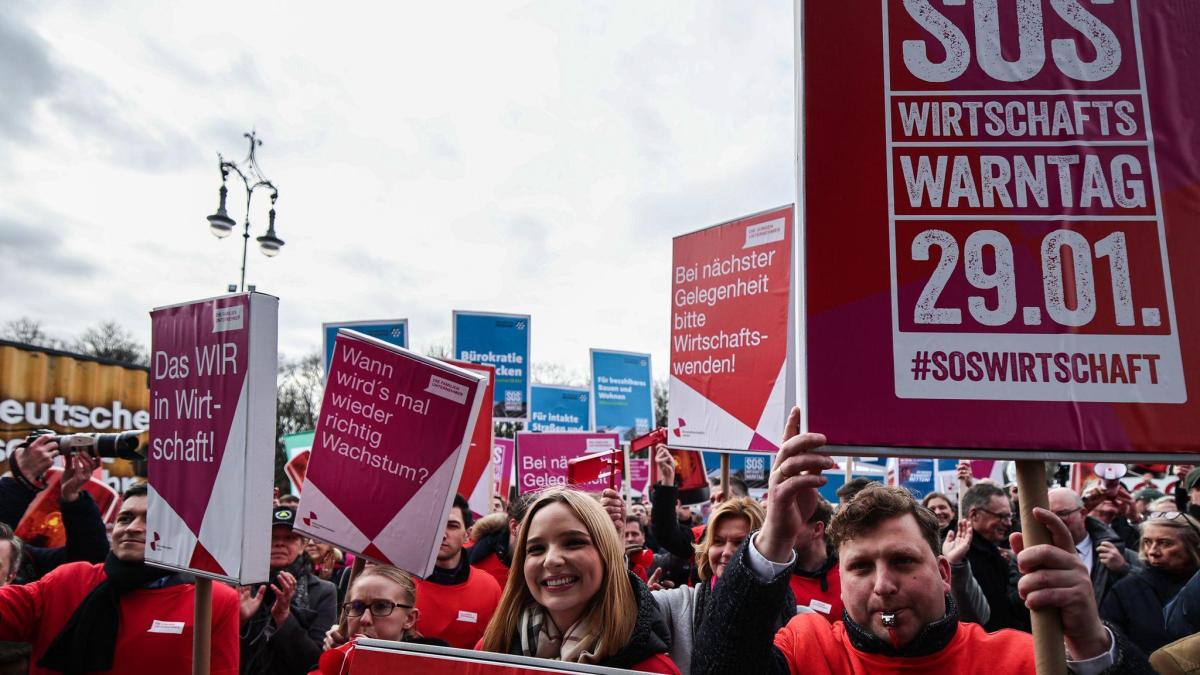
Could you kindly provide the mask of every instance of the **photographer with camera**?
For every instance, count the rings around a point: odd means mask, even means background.
[[[59,506],[66,535],[66,545],[61,547],[25,546],[25,563],[18,576],[20,582],[34,581],[59,566],[71,562],[101,563],[108,554],[109,547],[105,525],[95,502],[83,488],[100,462],[93,453],[72,451],[64,454],[65,467],[60,488]],[[0,521],[15,529],[39,491],[45,487],[41,480],[60,453],[57,437],[51,434],[34,435],[26,445],[18,447],[10,459],[14,477],[0,478]]]

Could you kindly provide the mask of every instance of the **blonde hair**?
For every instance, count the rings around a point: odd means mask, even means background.
[[[1200,566],[1200,524],[1190,515],[1180,512],[1166,512],[1161,515],[1156,514],[1142,523],[1142,527],[1155,526],[1173,530],[1186,550],[1193,566]],[[1144,543],[1139,548],[1139,557],[1143,562],[1147,561]],[[1143,542],[1146,540],[1143,533]]]
[[[714,573],[708,558],[708,551],[711,546],[715,531],[723,520],[734,518],[746,518],[749,523],[749,531],[753,532],[761,527],[765,517],[764,509],[754,500],[748,497],[738,497],[724,501],[711,512],[708,524],[700,543],[695,545],[695,551],[697,574],[702,581],[707,581]]]
[[[397,567],[389,565],[373,565],[364,568],[355,578],[347,591],[346,598],[350,598],[356,585],[365,578],[374,577],[381,577],[400,586],[402,599],[408,604],[415,605],[417,597],[415,580],[409,573]],[[421,637],[421,634],[414,629],[410,629],[404,632],[404,638],[410,638]]]
[[[563,486],[554,486],[537,493],[523,519],[513,548],[510,572],[500,601],[483,637],[482,651],[508,653],[513,637],[518,631],[522,614],[527,607],[536,603],[525,579],[524,569],[530,524],[539,511],[552,504],[563,504],[583,523],[602,563],[602,578],[600,588],[585,611],[591,618],[591,625],[599,631],[597,661],[602,662],[622,650],[631,638],[636,620],[637,602],[626,570],[623,546],[611,519],[607,513],[593,497],[583,492]]]

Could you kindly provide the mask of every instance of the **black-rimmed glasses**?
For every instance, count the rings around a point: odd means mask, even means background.
[[[992,511],[982,507],[976,507],[980,510],[1002,521],[1013,521],[1013,513],[1009,512],[1005,513]]]
[[[345,602],[342,606],[348,617],[361,617],[365,612],[369,610],[373,617],[384,617],[390,615],[395,608],[412,609],[412,605],[391,602],[381,600],[377,600],[369,603],[358,601]]]

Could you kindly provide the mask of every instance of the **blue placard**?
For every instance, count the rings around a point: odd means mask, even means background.
[[[408,347],[408,334],[407,319],[355,321],[323,323],[323,330],[324,372],[328,373],[329,365],[332,359],[336,334],[339,328],[347,328],[391,344],[406,348]]]
[[[529,431],[553,432],[574,431],[590,431],[590,395],[586,388],[533,384],[530,390],[530,413],[527,427]]]
[[[453,345],[454,356],[457,360],[496,366],[493,408],[493,420],[527,420],[529,409],[529,388],[530,316],[505,314],[467,312],[455,310],[452,317]]]
[[[650,432],[654,422],[654,413],[652,393],[652,374],[649,354],[592,349],[590,355],[592,382],[593,417],[596,431],[619,433],[624,442]]]
[[[898,485],[909,490],[916,499],[921,499],[926,495],[936,490],[935,485],[936,478],[935,471],[936,464],[934,459],[916,458],[897,458],[895,462],[895,468]]]

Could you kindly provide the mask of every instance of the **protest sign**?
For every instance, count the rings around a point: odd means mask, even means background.
[[[408,319],[391,319],[389,320],[377,320],[332,322],[322,323],[322,351],[324,355],[323,366],[323,372],[327,375],[331,363],[336,335],[340,328],[348,328],[390,344],[408,348]]]
[[[396,565],[422,577],[432,571],[454,493],[460,478],[486,385],[481,375],[342,328],[338,333],[298,512],[296,530],[381,563]]]
[[[894,458],[890,460],[889,474],[895,475],[895,484],[908,490],[917,499],[921,499],[926,495],[935,491],[935,464],[937,460],[928,458]]]
[[[550,433],[522,432],[516,434],[516,462],[519,493],[532,492],[545,487],[567,483],[568,461],[574,458],[620,447],[619,437],[612,433],[568,432]],[[606,479],[576,486],[583,490],[599,492],[608,487]]]
[[[648,496],[649,485],[650,481],[650,460],[643,457],[641,458],[630,458],[627,465],[628,467],[629,487],[632,492],[642,496]]]
[[[418,673],[422,675],[539,675],[547,673],[579,673],[601,675],[628,675],[631,671],[613,668],[506,654],[417,644],[409,642],[395,642],[366,638],[358,638],[348,675],[390,675],[394,673]]]
[[[539,432],[590,431],[590,394],[588,389],[584,388],[551,385],[533,384],[530,388],[530,410],[527,430]]]
[[[654,422],[651,359],[649,354],[608,350],[590,349],[590,362],[592,381],[592,416],[596,431],[618,433],[626,441],[649,432]]]
[[[580,487],[595,483],[603,482],[608,489],[619,489],[624,481],[625,468],[624,449],[616,448],[573,458],[568,461],[567,474],[568,484]]]
[[[493,494],[502,496],[507,502],[510,490],[513,483],[514,472],[515,443],[514,439],[496,438],[493,440],[492,469],[492,475],[494,483]]]
[[[803,37],[801,141],[804,228],[807,427],[825,433],[833,445],[893,445],[893,454],[1068,459],[1105,455],[1114,460],[1200,451],[1200,372],[1193,325],[1200,313],[1199,269],[1179,257],[1200,249],[1200,211],[1189,197],[1200,181],[1200,130],[1190,118],[1200,103],[1200,69],[1191,66],[1200,4],[1189,2],[1066,3],[1037,0],[1023,3],[803,3]]]
[[[494,421],[526,421],[529,410],[529,393],[530,315],[521,315],[471,312],[455,310],[452,314],[452,340],[454,358],[467,362],[491,365],[496,368],[492,405]]]
[[[287,460],[285,467],[285,472],[288,476],[290,485],[290,494],[299,495],[302,485],[304,473],[307,469],[307,463],[311,448],[313,444],[314,434],[311,430],[292,434],[287,434],[280,437]],[[304,471],[299,471],[303,467]]]
[[[668,420],[672,446],[701,449],[774,452],[787,415],[794,402],[795,382],[793,299],[793,207],[786,206],[677,237],[673,240],[671,338]]]
[[[151,312],[151,421],[148,460],[148,509],[146,563],[243,585],[267,580],[270,542],[270,500],[274,467],[278,298],[251,292],[158,308]]]
[[[463,495],[468,501],[470,509],[476,514],[487,514],[491,511],[490,499],[492,494],[490,465],[492,456],[493,423],[490,406],[484,404],[480,409],[471,438],[471,442],[457,490],[457,494]],[[495,368],[491,366],[474,364],[459,361],[447,360],[450,364],[473,372],[485,379],[484,401],[491,401],[495,376]]]

